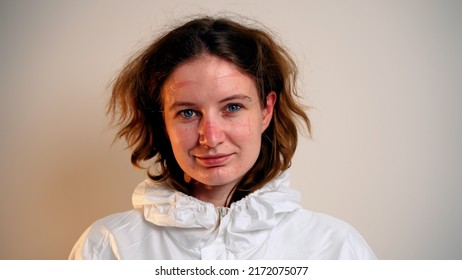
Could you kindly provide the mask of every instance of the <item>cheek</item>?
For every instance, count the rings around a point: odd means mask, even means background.
[[[175,153],[179,152],[181,150],[187,149],[192,147],[197,140],[196,141],[197,136],[195,136],[194,130],[189,127],[171,127],[167,129],[167,134],[170,140],[173,149]]]
[[[233,124],[233,125],[229,133],[234,140],[245,144],[250,147],[251,146],[259,145],[261,140],[262,128],[261,122],[258,122],[258,118],[254,116],[249,116],[249,117],[240,122]]]
[[[263,117],[261,111],[258,109],[254,109],[251,113],[246,120],[246,126],[250,137],[254,137],[256,136],[260,137],[262,133],[262,126],[263,124],[262,119]]]

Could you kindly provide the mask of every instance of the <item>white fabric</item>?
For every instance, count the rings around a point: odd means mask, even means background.
[[[299,193],[289,188],[289,174],[285,173],[265,186],[233,204],[228,208],[217,208],[210,204],[169,188],[164,184],[160,184],[150,180],[144,180],[134,191],[133,202],[135,209],[106,217],[94,223],[80,238],[71,252],[70,259],[375,259],[374,254],[359,233],[347,223],[332,217],[302,209],[299,203]]]

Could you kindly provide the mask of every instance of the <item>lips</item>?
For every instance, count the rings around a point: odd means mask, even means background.
[[[195,156],[197,162],[202,165],[206,167],[214,167],[221,166],[227,163],[227,162],[232,156],[232,154],[218,154],[214,155],[199,155]]]

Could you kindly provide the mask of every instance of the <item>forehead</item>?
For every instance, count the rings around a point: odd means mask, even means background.
[[[244,88],[253,87],[256,89],[254,78],[232,63],[218,57],[211,55],[202,55],[200,57],[187,61],[180,65],[173,71],[164,84],[162,91],[164,95],[169,95],[195,89],[214,88],[218,90],[223,89],[233,90],[235,88]]]

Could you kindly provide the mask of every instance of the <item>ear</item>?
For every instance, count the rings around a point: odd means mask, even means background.
[[[273,91],[268,94],[266,98],[266,102],[265,106],[262,111],[262,131],[266,130],[270,123],[273,115],[273,112],[277,97],[275,91],[274,93]]]

